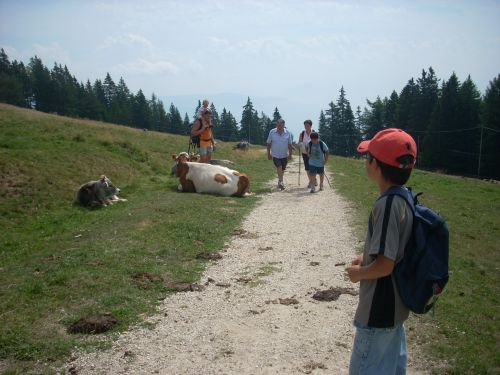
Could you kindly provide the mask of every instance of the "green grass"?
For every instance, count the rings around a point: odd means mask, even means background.
[[[100,337],[82,340],[83,336],[67,334],[66,329],[71,323],[88,314],[110,312],[119,319],[118,332],[142,321],[140,317],[153,313],[157,302],[170,292],[165,286],[168,281],[196,281],[207,262],[195,258],[200,251],[218,251],[259,199],[258,195],[242,198],[177,193],[178,179],[169,176],[172,163],[171,155],[187,149],[187,137],[168,135],[93,122],[76,120],[0,105],[0,225],[2,232],[0,243],[0,360],[8,362],[8,371],[41,372],[34,364],[39,361],[55,366],[66,357],[75,346],[101,345]],[[251,175],[251,191],[258,193],[267,190],[265,183],[276,173],[260,148],[254,147],[246,153],[232,151],[232,144],[220,144],[215,154],[217,158],[234,160],[236,169]],[[72,206],[73,195],[81,184],[97,178],[105,173],[121,190],[128,202],[93,210]],[[161,277],[165,282],[151,283],[146,290],[131,276],[137,272],[148,272]]]
[[[500,209],[500,184],[415,170],[408,183],[416,192],[423,191],[420,201],[439,212],[447,221],[450,232],[450,279],[446,289],[439,301],[434,315],[412,316],[409,323],[410,329],[409,340],[415,339],[422,345],[433,360],[433,372],[439,374],[500,374],[500,281],[499,277]],[[355,212],[354,224],[359,238],[363,239],[369,212],[378,194],[377,187],[366,178],[362,161],[343,158],[333,158],[332,167],[334,174],[333,183],[338,190],[351,201]]]
[[[71,323],[89,313],[112,312],[121,322],[114,332],[127,329],[133,324],[147,324],[142,317],[152,314],[159,300],[171,292],[165,286],[168,281],[197,281],[206,263],[194,257],[199,251],[218,251],[258,201],[260,193],[268,190],[264,183],[276,175],[262,148],[254,147],[246,153],[232,151],[232,143],[222,143],[213,157],[235,161],[237,169],[251,176],[252,189],[257,195],[241,199],[197,194],[181,194],[176,191],[178,180],[169,176],[172,154],[187,149],[187,137],[137,130],[124,127],[54,116],[0,104],[0,368],[7,373],[53,373],[53,368],[65,360],[75,346],[94,349],[109,345],[101,336],[69,335],[66,330]],[[408,184],[423,193],[422,202],[442,213],[448,222],[451,235],[450,262],[451,278],[434,315],[414,316],[409,321],[409,340],[416,340],[425,350],[432,361],[429,367],[439,374],[500,374],[499,299],[499,269],[500,185],[415,170]],[[361,251],[369,211],[378,194],[375,186],[366,179],[362,161],[333,157],[330,162],[333,173],[332,184],[351,202],[352,224],[359,238],[356,248]],[[72,206],[73,196],[80,185],[105,173],[121,190],[128,202],[101,209],[89,210]],[[151,283],[146,289],[131,277],[136,272],[148,272],[162,277],[163,282]],[[262,276],[279,270],[271,266],[261,268]]]

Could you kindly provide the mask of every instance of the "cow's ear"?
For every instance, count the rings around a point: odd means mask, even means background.
[[[103,182],[107,181],[106,180],[106,176],[105,175],[101,175],[100,180]]]
[[[199,160],[199,156],[197,155],[193,155],[190,160],[190,161],[195,162],[197,162]]]
[[[172,160],[177,160],[178,156],[177,154],[172,154],[171,157],[172,155]]]

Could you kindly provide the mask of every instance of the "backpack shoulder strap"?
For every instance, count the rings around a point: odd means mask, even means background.
[[[402,186],[393,186],[384,192],[378,199],[379,199],[385,196],[393,195],[397,195],[404,199],[408,204],[414,213],[415,213],[416,197],[412,191],[411,188],[407,188]]]

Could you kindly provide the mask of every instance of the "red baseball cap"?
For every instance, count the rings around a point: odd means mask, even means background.
[[[415,165],[417,154],[417,147],[413,138],[403,130],[395,128],[388,128],[378,132],[371,140],[364,141],[359,144],[357,148],[357,152],[364,153],[369,152],[373,157],[382,162],[391,166],[406,169],[411,169]],[[405,155],[410,155],[413,157],[412,161],[407,164],[402,164],[398,159]]]

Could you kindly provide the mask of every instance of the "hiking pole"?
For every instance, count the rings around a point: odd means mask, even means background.
[[[324,177],[325,177],[330,187],[331,189],[332,187],[332,186],[328,177],[326,173],[324,173]]]
[[[298,186],[300,186],[300,180],[301,164],[301,154],[300,147],[298,148],[299,158],[299,167],[298,182]]]

